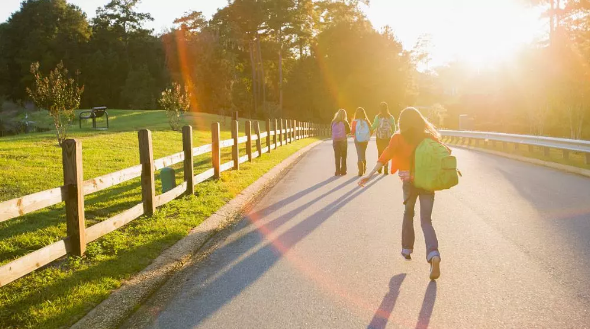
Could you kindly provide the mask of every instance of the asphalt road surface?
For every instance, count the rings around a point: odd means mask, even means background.
[[[590,328],[590,179],[475,151],[453,149],[464,176],[459,186],[436,194],[433,217],[442,259],[440,280],[429,281],[429,266],[425,260],[425,248],[418,217],[415,221],[416,243],[412,261],[406,261],[400,256],[403,203],[400,181],[396,175],[380,176],[363,189],[357,186],[356,154],[353,142],[348,143],[348,176],[334,177],[332,143],[325,142],[309,152],[235,228],[207,258],[188,269],[182,283],[178,282],[174,291],[161,290],[154,296],[148,317],[143,315],[141,327],[150,328],[528,328]],[[373,166],[377,157],[376,146],[372,140],[368,150],[369,166]],[[158,295],[170,296],[158,305]]]

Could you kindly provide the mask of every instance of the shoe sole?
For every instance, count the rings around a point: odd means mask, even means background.
[[[433,256],[431,260],[431,265],[430,278],[431,280],[435,280],[439,278],[440,276],[440,261],[441,261],[440,257],[436,256]]]

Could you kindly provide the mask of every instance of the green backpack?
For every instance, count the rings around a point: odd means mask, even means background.
[[[418,145],[415,151],[413,167],[414,185],[419,188],[429,191],[436,191],[448,189],[458,184],[460,172],[457,169],[457,161],[455,157],[450,155],[450,151],[441,143],[427,137]]]

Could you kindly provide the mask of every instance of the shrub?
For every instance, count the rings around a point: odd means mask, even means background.
[[[79,87],[76,81],[68,76],[68,71],[61,61],[54,70],[49,73],[49,75],[44,77],[39,70],[40,66],[38,62],[31,64],[31,72],[34,76],[34,85],[33,89],[27,88],[27,92],[37,107],[47,110],[52,118],[55,126],[59,145],[61,146],[67,137],[67,129],[74,117],[74,111],[79,108],[81,96],[85,87]]]
[[[172,87],[163,91],[159,101],[160,106],[166,111],[171,130],[178,131],[180,128],[181,115],[190,108],[190,94],[187,87],[182,88],[179,83],[173,83]]]

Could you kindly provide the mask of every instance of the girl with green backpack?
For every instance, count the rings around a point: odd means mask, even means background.
[[[437,236],[433,226],[431,217],[434,203],[434,190],[429,190],[415,186],[413,171],[415,163],[417,147],[427,149],[422,145],[431,146],[430,142],[442,146],[450,156],[450,150],[440,143],[440,135],[432,124],[414,108],[406,108],[401,112],[399,120],[399,129],[390,140],[389,144],[380,156],[376,166],[368,175],[359,181],[359,186],[364,186],[379,169],[390,160],[392,160],[391,173],[399,172],[399,176],[402,182],[405,209],[403,218],[402,231],[402,256],[409,261],[413,250],[415,237],[413,223],[415,203],[420,199],[420,208],[421,226],[424,234],[426,246],[426,258],[430,265],[430,278],[434,280],[440,276],[440,266],[441,258],[438,248]],[[433,162],[430,168],[439,166],[438,152],[431,157],[421,156],[421,162]],[[441,175],[435,175],[437,179]]]

